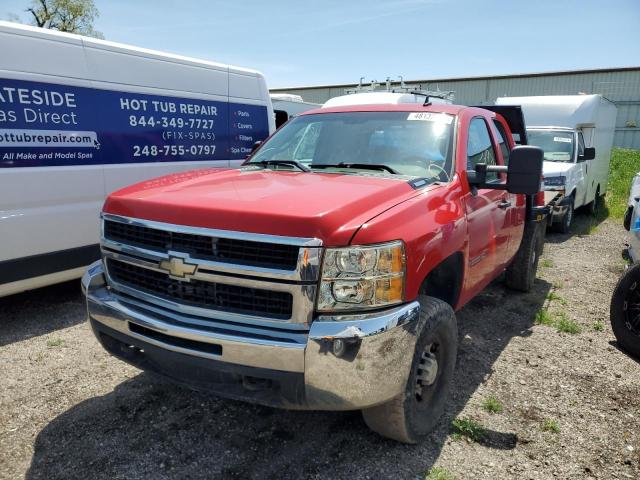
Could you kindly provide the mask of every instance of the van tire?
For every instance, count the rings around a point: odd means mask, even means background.
[[[610,307],[610,320],[613,332],[620,347],[624,350],[636,357],[640,358],[640,320],[632,327],[629,322],[628,313],[628,308],[630,304],[640,302],[640,264],[636,264],[628,269],[618,282],[614,290]]]
[[[536,276],[537,268],[543,245],[544,238],[543,224],[536,222],[527,222],[524,229],[522,241],[514,259],[506,270],[505,283],[508,288],[524,292],[528,292],[532,289]]]
[[[553,230],[559,233],[567,234],[570,233],[571,226],[575,212],[574,205],[574,198],[573,193],[569,200],[567,211],[565,213],[560,222],[553,223],[552,226]]]
[[[594,198],[586,207],[586,211],[592,216],[596,216],[597,213],[600,206],[601,200],[602,200],[600,196],[600,187],[598,184]]]
[[[457,353],[458,337],[456,317],[450,305],[439,299],[423,295],[418,298],[421,306],[419,315],[417,339],[410,371],[405,386],[404,392],[386,403],[362,410],[364,420],[369,428],[382,436],[404,443],[414,444],[426,437],[437,424],[449,400],[449,392],[453,379]],[[435,359],[435,377],[429,385],[422,384],[423,380],[420,376],[425,374],[424,366],[427,359]]]

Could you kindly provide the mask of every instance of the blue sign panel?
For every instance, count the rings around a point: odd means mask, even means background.
[[[268,136],[268,114],[265,106],[133,93],[0,78],[0,168],[46,166],[218,160],[244,159],[250,152],[253,143]]]

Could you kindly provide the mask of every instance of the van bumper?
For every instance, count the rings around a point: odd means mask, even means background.
[[[198,390],[209,391],[224,397],[283,408],[329,410],[353,410],[371,407],[388,401],[404,392],[412,361],[418,331],[419,303],[413,302],[379,312],[357,315],[317,316],[310,326],[305,343],[289,343],[253,337],[248,337],[198,328],[134,307],[107,286],[101,261],[90,266],[82,280],[82,287],[86,296],[88,319],[95,336],[109,353],[137,367]]]
[[[553,191],[545,191],[545,202],[549,208],[548,224],[549,224],[563,221],[564,217],[573,198],[570,196],[566,198],[564,190],[557,190]]]

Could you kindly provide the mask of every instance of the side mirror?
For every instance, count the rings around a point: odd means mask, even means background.
[[[507,177],[507,190],[511,193],[533,195],[539,192],[541,188],[541,181],[543,170],[543,161],[544,153],[541,148],[532,146],[517,146],[512,151],[509,158],[509,163]]]
[[[586,161],[587,160],[591,160],[595,158],[595,148],[593,147],[586,147],[584,148],[584,152],[583,154],[578,156],[578,162]]]
[[[530,146],[517,146],[511,151],[508,167],[495,165],[477,164],[474,171],[467,171],[467,177],[470,185],[477,188],[497,189],[510,191],[510,193],[532,195],[537,193],[541,190],[541,185],[544,151],[538,147]],[[507,180],[506,184],[497,182],[493,183],[486,183],[486,176],[487,172],[507,173]]]

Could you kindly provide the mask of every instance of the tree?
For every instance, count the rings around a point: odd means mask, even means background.
[[[99,17],[99,12],[93,0],[32,0],[31,6],[25,11],[30,14],[32,24],[39,27],[90,36],[98,38],[104,38],[101,32],[97,31],[93,28],[94,21]]]

